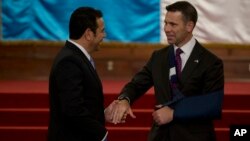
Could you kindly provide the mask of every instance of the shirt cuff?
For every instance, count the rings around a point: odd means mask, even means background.
[[[108,133],[107,131],[104,137],[101,141],[107,141],[107,137]]]
[[[129,97],[121,95],[121,96],[118,97],[118,100],[127,100],[130,105],[130,101]]]

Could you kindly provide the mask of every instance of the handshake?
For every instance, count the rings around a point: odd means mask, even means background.
[[[130,117],[135,118],[137,117],[133,114],[133,113],[129,103],[128,101],[124,99],[125,100],[115,100],[106,108],[104,112],[105,116],[105,120],[108,122],[116,124],[121,123],[125,123],[127,115],[130,115]]]
[[[136,117],[133,113],[129,103],[128,101],[124,99],[125,100],[115,100],[106,108],[104,112],[106,121],[112,123],[116,124],[121,123],[125,123],[127,115],[130,115],[131,118],[136,118]],[[159,125],[163,125],[169,123],[173,120],[173,114],[174,110],[171,108],[167,106],[160,105],[156,105],[155,107],[155,111],[153,111],[152,116],[155,123]]]

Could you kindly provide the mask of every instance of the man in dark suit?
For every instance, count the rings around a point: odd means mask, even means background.
[[[101,11],[88,7],[80,7],[73,12],[70,19],[69,28],[69,35],[70,39],[66,41],[65,46],[60,51],[56,57],[50,73],[49,84],[50,110],[50,121],[48,131],[48,141],[105,141],[107,138],[107,131],[104,125],[105,120],[104,109],[104,99],[102,85],[97,73],[92,59],[90,55],[93,52],[98,50],[99,44],[103,39],[105,37],[104,24]]]
[[[217,57],[206,49],[193,37],[192,32],[196,24],[198,18],[196,9],[188,2],[184,1],[179,1],[166,7],[167,11],[165,18],[164,30],[166,34],[169,46],[154,52],[149,60],[142,70],[136,74],[130,82],[126,84],[118,98],[120,100],[117,105],[113,107],[112,112],[113,123],[120,123],[128,113],[132,117],[135,117],[130,107],[131,104],[153,86],[154,86],[156,100],[157,104],[155,110],[152,114],[154,122],[148,139],[150,141],[212,141],[216,140],[213,123],[213,119],[220,118],[222,110],[222,103],[224,92],[224,82],[223,65],[222,60]]]

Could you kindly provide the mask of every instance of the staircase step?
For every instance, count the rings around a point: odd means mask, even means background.
[[[214,126],[217,128],[228,128],[232,125],[250,125],[250,110],[223,110],[221,119],[219,120],[215,120],[214,122]],[[151,115],[153,110],[146,110],[141,109],[137,109],[133,110],[136,117],[136,119],[133,119],[127,116],[126,123],[123,123],[115,125],[111,123],[107,123],[107,126],[114,127],[121,127],[128,126],[133,127],[137,126],[146,127],[150,127],[152,124],[152,120],[153,120]]]
[[[148,132],[149,134],[150,127],[111,127],[107,126],[108,132],[109,130],[108,141],[145,141],[147,140]]]
[[[21,139],[25,141],[46,141],[47,137],[47,127],[45,126],[16,126],[8,127],[0,126],[0,137],[1,141],[10,141],[19,140]],[[148,127],[107,127],[108,131],[109,131],[108,140],[111,141],[118,141],[116,140],[123,141],[143,141],[147,140],[148,133],[150,128]],[[229,129],[227,128],[215,128],[216,133],[217,141],[229,141]]]
[[[250,91],[249,94],[225,94],[224,96],[223,105],[223,109],[228,109],[239,110],[237,109],[246,110],[250,110]],[[146,94],[136,101],[135,102],[132,106],[132,108],[145,109],[153,109],[156,104],[155,100],[155,96],[153,94],[149,93]],[[117,99],[117,95],[113,95],[107,94],[105,96],[105,106],[107,106],[115,99]]]
[[[40,127],[33,126],[35,127],[29,126],[10,126],[6,127],[4,126],[0,126],[0,137],[1,141],[47,141],[47,127],[45,126],[38,126]]]
[[[0,108],[48,108],[49,106],[49,98],[48,94],[44,93],[24,93],[18,94],[0,93]],[[250,109],[250,94],[244,95],[237,94],[237,95],[230,94],[226,94],[224,97],[223,105],[223,109],[236,109],[234,110],[240,109],[245,110]],[[154,107],[155,103],[155,99],[153,94],[149,93],[147,93],[135,102],[132,106],[132,108],[151,109]],[[117,98],[117,94],[105,94],[105,106],[108,106],[113,100]]]
[[[140,127],[136,129],[129,127],[116,128],[112,127],[107,127],[109,131],[109,137],[110,141],[116,141],[114,140],[125,141],[146,141],[150,128],[148,127],[142,128],[144,127]],[[230,138],[229,132],[229,128],[215,128],[216,136],[217,141],[229,141],[229,136]],[[117,139],[114,139],[115,138]]]
[[[49,98],[49,97],[47,93],[0,93],[0,107],[3,108],[48,108],[49,106],[49,102],[48,104]]]
[[[46,81],[0,81],[0,108],[49,108],[48,82]],[[236,109],[234,110],[240,109],[245,110],[250,109],[250,82],[225,82],[225,94],[224,98],[223,109]],[[104,80],[103,83],[104,92],[105,100],[105,106],[109,105],[112,101],[118,97],[118,94],[126,82],[124,81],[116,81]],[[155,104],[154,92],[152,88],[148,92],[132,105],[133,108],[148,109],[152,109]]]
[[[46,141],[47,135],[47,128],[49,117],[48,111],[49,104],[48,85],[48,81],[0,81],[0,141],[12,141],[21,139],[27,141]],[[242,124],[250,124],[250,82],[225,82],[225,93],[223,105],[223,112],[222,119],[214,121],[218,141],[225,141],[229,140],[229,126],[235,124],[235,125]],[[132,105],[134,113],[137,117],[136,119],[127,118],[126,123],[114,125],[115,124],[106,123],[109,130],[109,141],[117,141],[115,140],[123,141],[127,140],[134,141],[145,141],[152,122],[152,110],[155,104],[154,92],[152,88],[148,92]],[[103,83],[105,102],[106,106],[119,96],[117,95],[126,83],[126,81],[121,81],[105,80]]]
[[[215,127],[220,127],[227,128],[231,126],[232,125],[250,125],[250,110],[223,110],[223,112],[222,116],[220,120],[215,120],[214,123]]]
[[[237,110],[241,109],[242,110],[250,110],[250,92],[249,90],[249,94],[225,94],[224,96],[223,105],[223,109]]]
[[[22,109],[18,108],[20,109],[0,109],[0,126],[46,126],[48,125],[49,117],[49,109]],[[231,125],[237,125],[246,124],[250,125],[250,110],[223,110],[222,119],[220,120],[215,120],[215,127],[226,128],[227,128]],[[111,123],[108,123],[105,125],[116,128],[129,126],[130,127],[150,127],[152,123],[152,114],[153,110],[147,109],[133,109],[134,114],[136,115],[136,119],[132,119],[132,118],[128,116],[126,122],[126,123],[119,124],[115,125]]]
[[[19,109],[0,109],[0,126],[48,126],[49,120],[49,109],[37,109],[33,108],[27,109],[29,108],[23,109],[17,108]]]

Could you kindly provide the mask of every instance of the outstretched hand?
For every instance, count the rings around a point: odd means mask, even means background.
[[[133,113],[131,109],[130,105],[127,100],[120,100],[116,106],[114,107],[113,116],[112,115],[113,119],[112,122],[115,124],[120,123],[124,123],[128,114],[131,116],[129,117],[136,118],[136,117]]]
[[[119,123],[125,123],[127,115],[129,114],[131,118],[136,118],[136,117],[133,113],[127,100],[114,100],[105,110],[105,115],[106,121],[116,124]]]
[[[113,120],[112,114],[113,116],[113,110],[116,104],[118,104],[119,100],[114,100],[104,111],[105,116],[105,120],[108,122],[112,123],[112,118]]]

